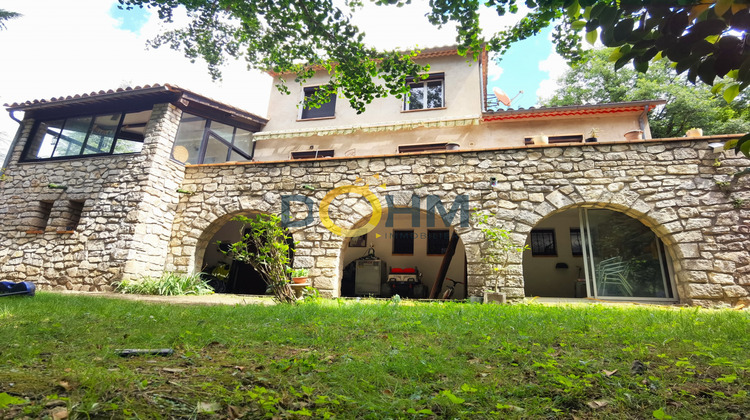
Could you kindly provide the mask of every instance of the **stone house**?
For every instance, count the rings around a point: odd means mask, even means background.
[[[6,105],[10,113],[25,112],[0,179],[0,280],[34,281],[43,289],[110,290],[120,280],[172,270],[186,272],[209,271],[225,263],[231,267],[226,290],[238,293],[262,293],[262,281],[250,267],[228,261],[218,249],[241,236],[240,226],[231,220],[236,214],[283,213],[295,242],[294,266],[309,268],[312,283],[326,296],[384,294],[383,276],[413,268],[421,275],[422,290],[400,291],[418,298],[433,286],[443,263],[447,277],[459,281],[454,297],[476,296],[496,280],[511,300],[527,296],[579,297],[704,305],[750,303],[750,190],[747,179],[730,176],[748,161],[720,147],[736,135],[651,139],[647,113],[664,102],[652,101],[562,107],[500,110],[487,101],[487,56],[472,64],[448,47],[424,50],[417,59],[432,65],[427,79],[409,80],[410,94],[405,98],[376,99],[361,116],[334,95],[322,108],[305,108],[305,101],[328,77],[322,71],[290,95],[272,94],[267,119],[172,85],[154,85]],[[480,229],[469,219],[472,212],[490,212],[516,243],[530,248],[512,257],[509,272],[499,278],[485,261],[488,246]],[[628,141],[623,134],[633,131],[641,137]],[[595,127],[597,140],[587,139]]]

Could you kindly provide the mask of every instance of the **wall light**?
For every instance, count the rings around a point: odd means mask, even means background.
[[[713,143],[709,143],[708,146],[712,149],[713,153],[720,153],[724,151],[724,145],[726,144],[719,142],[715,142]]]

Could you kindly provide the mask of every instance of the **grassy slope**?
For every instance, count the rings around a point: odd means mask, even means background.
[[[402,304],[326,301],[295,306],[195,306],[161,305],[78,296],[39,293],[35,298],[0,298],[0,408],[3,391],[30,402],[0,409],[0,417],[43,416],[62,399],[74,416],[98,418],[167,418],[212,417],[200,411],[216,410],[215,418],[275,416],[294,418],[334,416],[338,418],[484,418],[507,417],[650,418],[655,409],[677,418],[740,418],[750,412],[750,316],[748,312],[601,306],[551,307],[536,305]],[[174,356],[117,357],[115,348],[175,348]]]

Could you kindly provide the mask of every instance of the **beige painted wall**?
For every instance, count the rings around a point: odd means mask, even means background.
[[[526,296],[567,297],[575,297],[575,288],[580,266],[583,267],[583,256],[572,256],[570,236],[570,228],[579,228],[579,209],[571,209],[554,215],[539,222],[533,229],[555,229],[557,256],[531,256],[531,250],[524,251],[523,262],[523,270]],[[555,265],[560,262],[568,264],[568,269],[556,269]],[[527,244],[530,245],[530,234],[527,238]],[[585,274],[581,270],[581,278]]]
[[[423,119],[460,117],[470,115],[478,116],[481,112],[480,77],[480,65],[475,62],[467,63],[467,57],[454,56],[429,59],[430,73],[445,73],[445,109],[404,112],[402,99],[391,97],[374,99],[367,107],[366,113],[358,114],[351,108],[347,99],[339,94],[336,105],[335,118],[329,119],[298,121],[300,110],[298,106],[304,97],[303,88],[309,86],[317,86],[328,82],[328,75],[322,70],[302,86],[297,85],[291,79],[288,83],[292,94],[286,95],[273,90],[270,97],[268,113],[269,121],[263,131],[301,130],[324,127],[335,127]],[[422,65],[426,62],[416,61]],[[276,78],[273,83],[279,83]]]
[[[386,262],[388,270],[394,267],[400,268],[417,267],[423,275],[422,282],[427,288],[428,293],[434,283],[443,259],[443,255],[427,255],[427,230],[432,229],[449,229],[452,235],[453,228],[446,228],[438,215],[435,221],[435,227],[426,227],[426,214],[422,212],[419,227],[412,227],[411,214],[395,214],[393,220],[393,227],[385,227],[387,216],[384,211],[382,219],[373,231],[368,233],[367,246],[373,245],[377,257]],[[393,245],[393,239],[392,234],[393,230],[405,230],[413,229],[417,237],[414,241],[414,255],[392,255]],[[463,243],[460,239],[446,277],[456,280],[464,281],[465,250]],[[368,248],[355,247],[350,248],[346,239],[343,251],[343,267],[366,254]],[[461,298],[465,296],[464,285],[457,285],[454,291],[454,298]],[[443,286],[443,290],[450,283],[446,281]],[[380,238],[375,237],[379,234]]]
[[[481,149],[503,147],[523,147],[525,137],[540,134],[550,135],[581,134],[586,138],[593,127],[600,129],[598,136],[600,143],[624,140],[623,134],[628,131],[639,129],[638,112],[605,116],[554,118],[519,121],[494,122],[458,127],[424,128],[372,133],[356,132],[349,134],[258,140],[254,157],[255,161],[270,161],[290,159],[293,151],[322,150],[333,149],[336,156],[367,156],[398,153],[398,145],[430,143],[457,143],[461,150]],[[647,126],[646,135],[650,139],[650,133]]]

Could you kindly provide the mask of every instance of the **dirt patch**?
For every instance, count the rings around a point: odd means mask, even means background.
[[[276,304],[271,297],[252,295],[219,294],[201,295],[163,296],[126,294],[110,292],[94,292],[72,291],[44,291],[44,293],[52,293],[64,295],[81,295],[146,302],[177,304],[221,305],[245,305],[250,304],[271,305]]]

